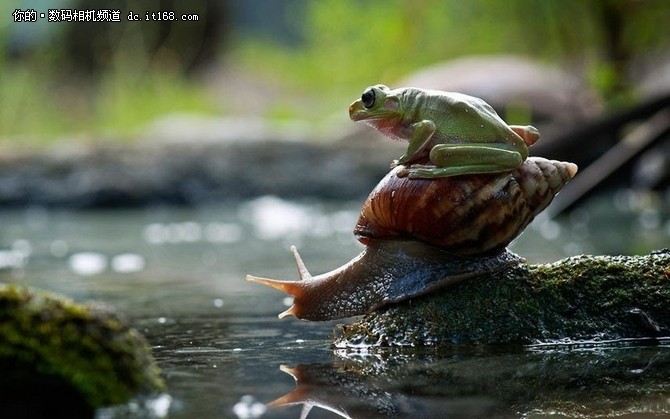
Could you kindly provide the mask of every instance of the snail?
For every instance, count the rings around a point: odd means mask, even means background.
[[[521,258],[505,249],[578,171],[574,163],[554,161],[538,157],[529,157],[515,170],[509,172],[462,175],[429,179],[404,176],[405,166],[399,164],[389,172],[372,191],[363,205],[354,233],[365,248],[358,256],[340,268],[318,276],[311,276],[295,247],[291,247],[298,269],[300,281],[282,281],[248,275],[245,279],[284,291],[294,297],[293,306],[279,314],[280,318],[290,315],[307,320],[324,321],[366,314],[385,305],[421,295],[466,279],[498,271],[522,262]]]
[[[295,247],[291,247],[301,281],[281,281],[248,275],[245,279],[284,291],[294,297],[293,306],[279,314],[280,318],[290,315],[307,320],[330,320],[369,313],[384,305],[415,297],[466,279],[498,271],[523,261],[505,249],[578,171],[575,164],[528,156],[528,148],[539,139],[539,132],[532,126],[509,126],[502,120],[491,106],[481,99],[459,93],[428,90],[410,87],[391,89],[384,85],[375,85],[365,89],[361,97],[349,106],[350,119],[371,126],[392,139],[407,141],[408,147],[405,153],[391,164],[392,169],[372,191],[363,206],[354,233],[365,248],[357,257],[338,269],[312,278]]]

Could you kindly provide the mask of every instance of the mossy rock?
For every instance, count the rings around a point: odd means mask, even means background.
[[[3,403],[0,414],[9,413],[13,407],[22,412],[52,412],[62,407],[69,416],[91,416],[95,408],[128,402],[133,397],[163,391],[164,385],[146,340],[140,333],[131,327],[111,308],[95,303],[79,304],[60,296],[19,286],[0,284],[0,392]]]
[[[380,346],[417,346],[451,344],[528,344],[566,340],[598,340],[670,336],[670,250],[664,249],[645,256],[580,256],[568,258],[551,264],[531,265],[520,265],[495,275],[477,278],[444,289],[438,292],[392,305],[368,315],[351,325],[344,326],[334,345],[338,347]]]

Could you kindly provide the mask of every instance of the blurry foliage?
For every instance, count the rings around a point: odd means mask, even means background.
[[[666,29],[670,16],[670,6],[666,0],[511,0],[503,2],[491,0],[458,1],[454,0],[294,0],[285,3],[283,24],[290,27],[291,39],[261,30],[241,31],[229,22],[226,6],[236,3],[211,0],[180,2],[173,0],[144,0],[141,6],[128,0],[109,0],[122,10],[122,21],[106,28],[93,25],[93,32],[79,32],[85,27],[69,24],[78,42],[52,42],[12,60],[7,41],[12,11],[19,2],[0,3],[0,137],[26,134],[48,136],[73,131],[98,131],[110,129],[129,134],[148,120],[167,112],[222,112],[214,102],[212,90],[198,77],[191,67],[214,63],[215,53],[248,76],[279,87],[280,95],[265,108],[266,116],[282,119],[298,118],[316,122],[351,102],[368,85],[378,83],[392,84],[418,68],[467,55],[505,53],[528,55],[561,65],[582,74],[612,103],[630,99],[631,81],[627,78],[632,62],[668,47],[670,32]],[[180,21],[171,26],[126,21],[127,11],[146,9],[198,13],[204,20],[197,25]],[[73,64],[78,53],[77,46],[99,62]],[[246,11],[266,11],[262,0],[255,0],[255,5],[246,5]],[[208,45],[201,54],[202,44],[223,34],[227,41]],[[265,16],[275,24],[280,16]],[[251,94],[265,94],[260,88]],[[253,24],[262,26],[263,19]]]
[[[137,71],[137,66],[121,66],[118,70],[105,72],[96,83],[82,82],[74,80],[54,79],[51,73],[33,69],[29,71],[15,66],[6,66],[1,70],[0,95],[2,102],[0,113],[0,136],[29,136],[20,140],[31,141],[66,133],[86,131],[109,131],[124,136],[132,134],[148,121],[170,112],[214,113],[216,109],[210,101],[203,88],[178,74],[161,71]]]
[[[146,122],[169,113],[178,112],[209,114],[214,114],[216,109],[203,87],[184,78],[180,73],[160,71],[148,71],[143,74],[137,74],[134,67],[125,66],[120,70],[106,75],[101,81],[97,100],[93,125],[108,130],[117,130],[121,127],[125,127],[128,132],[135,128],[143,126]]]
[[[57,9],[104,10],[121,10],[120,22],[49,22],[43,19],[33,23],[14,23],[11,16],[14,8],[38,7],[38,11],[47,11],[38,4],[13,2],[0,4],[0,137],[19,137],[21,142],[46,139],[56,135],[75,132],[113,132],[116,136],[130,136],[150,120],[171,112],[214,113],[218,110],[201,82],[194,75],[199,67],[214,62],[217,42],[226,26],[221,20],[224,13],[215,0],[204,0],[185,3],[174,0],[145,0],[141,4],[127,0],[110,0],[94,7],[86,0],[59,0],[48,6]],[[194,14],[200,18],[194,22],[170,21],[138,22],[126,20],[130,10],[144,18],[146,11],[162,11]],[[33,33],[41,33],[39,44],[34,44]]]
[[[324,0],[308,2],[305,22],[295,22],[302,25],[304,43],[301,48],[287,50],[266,39],[248,39],[237,45],[236,53],[249,68],[259,69],[268,77],[292,82],[296,89],[310,90],[319,89],[319,102],[333,100],[339,103],[352,98],[367,85],[379,83],[390,84],[423,66],[468,55],[506,53],[527,55],[564,66],[583,74],[608,99],[615,100],[618,94],[628,95],[627,65],[640,56],[667,46],[670,39],[667,23],[670,19],[670,4],[664,0],[607,0],[593,1],[571,0],[512,0],[503,2],[487,0],[458,1],[454,0]]]

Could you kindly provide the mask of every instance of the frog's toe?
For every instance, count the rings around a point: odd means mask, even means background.
[[[410,171],[406,166],[401,166],[401,167],[396,173],[397,176],[401,178],[406,177],[409,175]]]
[[[434,168],[432,169],[427,168],[428,166],[422,166],[421,164],[422,168],[416,168],[413,166],[409,169],[407,169],[407,176],[411,179],[423,179],[430,178],[443,177],[435,172]]]

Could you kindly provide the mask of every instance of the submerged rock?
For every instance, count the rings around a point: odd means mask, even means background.
[[[368,346],[419,346],[458,343],[483,344],[526,344],[567,340],[599,340],[670,336],[670,250],[666,249],[643,256],[580,256],[568,258],[551,264],[517,266],[495,275],[477,278],[444,289],[439,292],[393,305],[367,315],[358,322],[342,327],[341,334],[335,341],[335,346],[340,348]]]
[[[384,175],[397,150],[380,151],[373,146],[364,144],[343,145],[331,143],[309,143],[269,140],[248,143],[205,141],[187,143],[175,142],[147,142],[132,146],[110,145],[82,146],[73,151],[68,149],[32,154],[4,154],[0,149],[0,206],[24,206],[84,208],[104,208],[137,207],[161,204],[195,205],[214,202],[227,202],[252,198],[265,195],[274,195],[290,198],[316,197],[324,199],[350,199],[363,197],[374,183]],[[309,174],[309,182],[305,182],[305,175]]]
[[[68,417],[91,416],[94,408],[128,402],[132,397],[159,392],[165,387],[148,345],[143,336],[108,307],[94,304],[79,304],[60,296],[19,286],[0,284],[0,399],[2,403],[0,415],[10,414],[22,417],[49,412],[49,416],[59,416],[53,412],[66,413]]]

